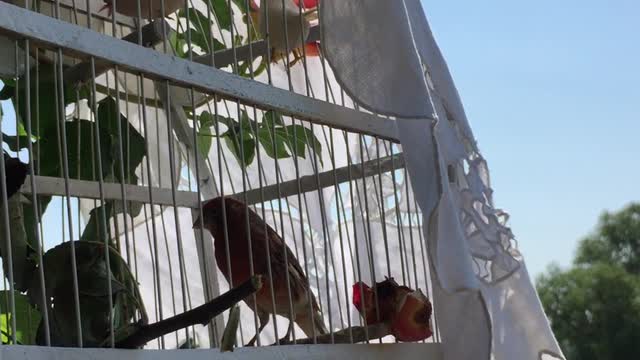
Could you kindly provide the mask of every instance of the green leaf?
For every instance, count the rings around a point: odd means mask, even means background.
[[[246,131],[251,132],[253,131],[253,126],[255,123],[248,115],[248,113],[244,110],[241,111],[240,121],[242,129]]]
[[[113,203],[108,201],[105,205],[96,207],[90,211],[90,217],[80,238],[81,241],[89,241],[104,242],[105,238],[109,238],[109,220],[113,214]],[[106,219],[106,224],[107,228],[104,228],[104,223],[103,219]]]
[[[142,211],[143,203],[138,202],[134,201],[127,201],[127,212],[126,212],[128,216],[135,217],[139,215]],[[119,200],[113,200],[113,211],[112,216],[125,213],[123,206],[123,202]]]
[[[63,102],[65,106],[76,101],[76,87],[72,84],[66,84],[63,94],[58,94],[58,89],[54,80],[54,75],[57,73],[54,64],[39,64],[38,69],[39,80],[37,83],[35,70],[31,75],[31,82],[29,87],[30,93],[30,111],[33,135],[38,137],[46,133],[49,136],[56,136],[56,127],[58,123],[59,109],[58,99],[62,96]],[[26,105],[26,91],[27,85],[25,79],[21,78],[17,83],[16,87],[19,98],[15,96],[12,98],[18,118],[21,122],[27,122]],[[83,86],[78,90],[80,99],[85,99],[89,98],[90,91],[88,86]],[[19,100],[16,105],[17,98]]]
[[[205,127],[200,129],[197,140],[198,141],[197,145],[199,150],[203,157],[207,158],[212,145],[212,141],[211,128],[209,127]]]
[[[243,43],[243,36],[236,34],[234,37],[234,45],[237,46],[237,47],[242,45]]]
[[[268,110],[264,115],[262,121],[263,121],[262,125],[266,127],[271,128],[275,125],[280,126],[284,126],[284,124],[282,116],[271,110]]]
[[[318,155],[318,159],[322,165],[322,146],[320,142],[315,135],[311,130],[301,125],[290,125],[285,127],[287,131],[289,137],[290,143],[294,145],[296,150],[297,156],[300,157],[305,158],[305,153],[307,146]]]
[[[66,105],[70,102],[75,102],[78,100],[88,100],[91,98],[92,92],[91,86],[87,83],[79,86],[76,86],[74,90],[77,91],[76,98],[71,99],[69,102],[65,102],[65,106]]]
[[[110,241],[111,239],[108,228],[110,219],[115,216],[124,213],[124,209],[122,206],[122,201],[108,200],[103,206],[99,206],[91,210],[89,219],[79,240],[86,241],[90,241],[105,242],[105,234]],[[142,208],[142,204],[138,202],[127,201],[127,214],[130,216],[135,217],[139,215]],[[107,229],[103,229],[103,216],[106,216],[107,225]]]
[[[26,290],[29,286],[31,279],[36,267],[35,263],[28,257],[33,250],[29,243],[25,229],[23,219],[23,207],[19,196],[13,196],[8,200],[9,220],[9,228],[10,240],[5,238],[5,230],[4,221],[0,221],[0,254],[3,260],[3,270],[5,277],[9,277],[8,245],[11,244],[14,283],[17,289],[21,291]]]
[[[253,75],[251,72],[250,66],[252,62],[247,61],[243,61],[238,68],[238,74],[241,76],[248,78],[254,78],[260,75],[265,69],[266,71],[266,64],[262,60],[259,64],[257,68],[253,67]]]
[[[1,81],[5,84],[11,86],[15,86],[16,82],[14,78],[0,78],[0,82]]]
[[[30,304],[27,296],[19,293],[14,293],[15,300],[16,339],[19,344],[26,345],[35,345],[36,333],[39,324],[41,320],[41,314]],[[2,332],[1,339],[3,344],[9,342],[12,331],[12,319],[14,315],[11,311],[10,306],[10,300],[11,292],[7,290],[0,291],[0,331]]]
[[[121,329],[132,322],[135,311],[142,313],[142,320],[146,322],[146,315],[136,283],[126,264],[116,250],[101,243],[92,241],[77,241],[62,243],[44,254],[45,286],[47,297],[52,299],[48,309],[51,328],[52,346],[74,346],[78,336],[74,320],[75,316],[73,283],[71,263],[71,246],[75,247],[79,297],[82,322],[82,335],[86,346],[100,346],[108,338],[110,309],[108,305],[110,296],[115,298],[113,311],[116,334]],[[29,289],[28,295],[31,303],[38,303],[42,294],[37,283]],[[111,274],[108,270],[104,254],[108,249]],[[42,344],[44,340],[41,330],[37,338],[37,343]],[[109,281],[113,292],[106,292]]]
[[[113,174],[117,180],[132,184],[137,184],[137,178],[135,171],[142,161],[146,153],[146,146],[144,137],[137,131],[120,112],[119,115],[115,99],[108,97],[99,102],[97,112],[103,137],[109,137],[111,159],[114,165],[106,164],[111,166],[105,175]],[[125,180],[121,179],[120,164],[120,145],[122,145],[122,155]],[[120,123],[120,130],[123,141],[120,140],[118,129],[118,120]]]
[[[57,120],[56,91],[53,81],[40,81],[37,85],[33,79],[30,88],[30,112],[33,135],[40,136],[44,133],[49,133],[55,136],[55,131]],[[19,99],[13,96],[13,103],[18,117],[20,121],[27,122],[27,116],[25,103],[26,95],[25,87],[26,83],[22,79],[19,83]],[[47,67],[39,66],[40,76]],[[53,73],[54,69],[50,66],[49,70]],[[40,123],[36,127],[36,119]]]
[[[257,69],[254,70],[254,72],[253,76],[256,77],[263,73],[267,68],[267,64],[265,60],[263,59]]]
[[[288,137],[283,128],[278,128],[273,131],[273,129],[265,127],[261,127],[258,131],[258,137],[259,141],[266,153],[270,157],[279,159],[283,158],[287,158],[291,156],[289,152],[287,151],[287,147],[290,146]],[[274,140],[274,134],[275,132],[275,142]],[[274,142],[276,147],[274,149]]]
[[[189,8],[185,17],[185,11],[182,9],[178,11],[178,16],[184,18],[188,17],[191,26],[195,27],[196,29],[200,29],[204,32],[210,31],[210,30],[213,25],[209,19],[207,15],[194,8]]]
[[[192,44],[197,45],[202,51],[209,52],[211,51],[211,47],[210,43],[211,39],[209,35],[200,31],[196,29],[189,29],[184,32],[179,33],[176,37],[180,40],[184,42],[182,43],[188,45],[189,35]],[[216,51],[226,49],[225,45],[218,40],[213,37],[213,50]]]
[[[35,220],[35,213],[34,209],[35,201],[31,195],[26,195],[27,199],[32,203],[28,204],[23,204],[23,210],[22,214],[23,216],[24,228],[26,232],[27,238],[28,243],[31,248],[36,249],[38,245],[36,230],[37,232],[37,225],[38,226]],[[51,196],[37,196],[38,202],[39,218],[41,221],[43,215],[47,208],[51,200]]]
[[[95,137],[95,123],[87,120],[76,120],[74,121],[65,123],[67,138],[68,166],[69,174],[71,178],[85,180],[98,180],[97,151]],[[104,131],[100,131],[100,152],[102,164],[102,175],[104,179],[111,171],[112,164],[114,160],[112,152],[112,145],[111,138],[104,133]],[[91,138],[94,137],[94,154],[91,153]],[[45,169],[45,163],[41,169]],[[57,176],[54,173],[50,176]]]
[[[232,25],[231,11],[228,5],[227,0],[209,0],[209,3],[217,20],[218,24],[221,29],[230,30]]]
[[[231,151],[240,165],[243,169],[252,163],[255,155],[255,141],[253,138],[251,133],[247,131],[243,131],[243,141],[241,146],[239,133],[234,134],[230,131],[226,131],[222,136],[227,146]],[[240,156],[244,153],[244,157]]]
[[[233,118],[225,117],[218,115],[216,116],[205,111],[198,116],[198,120],[200,124],[201,129],[207,127],[213,127],[215,131],[215,125],[216,121],[224,125],[229,129],[239,127],[239,123],[235,120]]]
[[[28,135],[26,130],[22,122],[18,122],[17,133],[18,136],[26,136]]]
[[[3,133],[3,142],[7,144],[10,150],[17,152],[24,148],[28,148],[28,142],[30,142],[31,141],[28,136],[18,136],[8,135]]]
[[[172,31],[169,36],[169,42],[171,47],[175,52],[176,56],[180,57],[181,58],[186,58],[187,53],[184,48],[185,48],[186,42],[181,36],[182,35],[174,31]]]
[[[0,100],[7,100],[15,96],[15,87],[7,84],[8,83],[4,83],[4,85],[1,91],[0,92]]]

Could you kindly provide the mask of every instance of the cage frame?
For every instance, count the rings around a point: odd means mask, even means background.
[[[133,73],[144,73],[154,80],[168,80],[174,84],[232,98],[244,105],[279,111],[310,123],[353,132],[399,143],[394,120],[383,116],[347,108],[240,77],[203,64],[208,56],[204,55],[191,61],[155,51],[137,45],[137,37],[133,36],[129,41],[106,35],[7,3],[0,1],[0,34],[17,39],[27,39],[42,48],[63,49],[77,56],[103,62],[109,67],[117,66]],[[385,358],[390,355],[404,354],[409,358],[442,358],[440,343],[425,344],[343,345],[314,345],[256,350],[255,354],[246,353],[247,358],[278,358],[285,351],[289,357],[304,354],[312,358],[320,358],[324,355],[365,358]],[[280,198],[296,194],[300,185],[302,193],[313,191],[347,181],[347,173],[355,180],[376,174],[404,168],[404,160],[401,153],[358,164],[354,164],[279,184]],[[105,183],[102,192],[105,199],[134,201],[148,204],[152,196],[154,205],[164,205],[191,208],[195,215],[200,202],[197,191],[181,191],[137,185],[124,185],[126,196],[122,196],[120,183]],[[100,184],[96,181],[67,179],[70,192],[66,191],[64,179],[58,177],[34,176],[38,195],[54,195],[98,199]],[[167,99],[173,120],[173,129],[179,140],[190,150],[194,149],[193,139],[188,132],[189,126],[180,99],[188,99],[189,95],[177,87],[163,88],[164,81],[156,81],[161,103]],[[0,349],[10,358],[19,358],[24,354],[34,359],[73,353],[76,349],[40,349],[29,347],[13,346]],[[198,180],[202,196],[208,199],[217,195],[214,171],[207,167]],[[130,353],[132,358],[175,356],[165,349],[161,355],[141,350]],[[247,197],[249,204],[258,203],[258,189],[228,195]],[[97,357],[112,358],[121,350],[92,349]],[[277,199],[276,184],[263,188],[265,200]],[[153,36],[161,37],[162,24],[155,21],[147,26]],[[207,234],[207,239],[202,239],[196,230],[196,243],[212,248],[211,236]],[[215,275],[210,277],[212,297],[220,293]],[[215,269],[215,265],[204,256],[206,264],[201,264],[201,269]],[[21,192],[32,193],[31,182],[28,178]],[[78,9],[86,12],[86,5],[80,2]],[[60,0],[66,7],[71,5],[71,0]],[[132,25],[125,16],[117,19]],[[259,41],[254,43],[259,52],[262,45]],[[421,119],[403,119],[403,121],[424,121]],[[207,166],[205,161],[199,157],[198,162]],[[168,92],[170,99],[162,98]],[[194,354],[194,359],[202,355]],[[193,152],[201,158],[198,151]]]

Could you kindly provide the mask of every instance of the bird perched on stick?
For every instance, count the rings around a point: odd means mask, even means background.
[[[386,280],[376,283],[373,288],[362,282],[357,283],[353,285],[353,303],[356,308],[366,319],[366,326],[380,323],[388,324],[391,334],[399,341],[419,341],[429,338],[432,334],[430,319],[432,312],[432,305],[426,296],[419,290],[414,290],[406,286],[401,286],[392,278],[387,278]]]
[[[175,12],[180,8],[184,6],[184,0],[164,0],[164,4],[163,4],[161,0],[116,0],[115,11],[123,15],[131,17],[138,17],[138,7],[137,2],[140,1],[140,15],[142,19],[150,20],[169,15]],[[113,8],[113,0],[104,0],[105,4],[99,11],[100,12],[106,9],[109,17],[111,15],[114,9]],[[164,14],[162,10],[163,9],[162,5],[164,5]]]
[[[205,227],[214,238],[215,258],[220,270],[233,288],[251,277],[249,250],[246,221],[246,215],[248,211],[249,231],[254,270],[254,274],[264,276],[264,286],[255,295],[255,305],[253,296],[243,300],[251,309],[257,312],[260,324],[256,334],[247,345],[252,345],[269,321],[269,315],[273,313],[273,304],[271,294],[271,286],[274,293],[276,314],[289,318],[290,323],[284,339],[288,339],[293,330],[293,321],[297,324],[307,336],[322,335],[328,333],[314,295],[310,289],[308,280],[297,259],[281,237],[254,212],[242,202],[229,197],[218,197],[203,203],[203,216],[195,221],[194,228]],[[293,318],[290,318],[289,295],[287,287],[287,276],[290,284]],[[228,250],[225,238],[224,216],[228,238]],[[230,264],[227,260],[227,250],[229,254]],[[269,275],[269,266],[271,270],[271,279]]]
[[[303,58],[303,46],[305,50],[304,54],[308,56],[318,56],[318,44],[315,42],[305,43],[311,27],[311,21],[317,19],[317,0],[304,0],[302,12],[296,0],[261,0],[261,7],[257,6],[254,0],[251,0],[249,12],[253,22],[264,38],[268,37],[271,54],[270,55],[271,61],[275,63],[292,53],[295,57],[289,64],[289,68]]]

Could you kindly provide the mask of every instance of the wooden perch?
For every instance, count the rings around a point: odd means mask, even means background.
[[[234,346],[236,339],[237,330],[239,326],[240,314],[240,309],[238,306],[234,305],[230,311],[226,327],[225,327],[222,338],[220,342],[220,351],[223,352],[229,351],[233,351]]]
[[[157,19],[143,26],[141,30],[143,40],[139,41],[138,31],[136,30],[122,38],[122,40],[136,44],[140,43],[146,47],[152,47],[163,41],[166,37],[162,31],[169,31],[171,26],[163,19]],[[84,61],[65,70],[64,76],[65,82],[73,84],[83,83],[88,81],[92,78],[91,61]],[[106,72],[114,66],[112,64],[96,59],[95,62],[95,73],[96,77]]]
[[[186,312],[152,324],[142,326],[133,334],[115,344],[115,348],[122,348],[131,349],[138,348],[144,345],[149,341],[178,330],[197,324],[206,325],[216,316],[257,291],[262,287],[263,282],[261,275],[257,275],[238,286],[207,303]]]
[[[355,326],[334,332],[333,334],[328,334],[317,336],[316,335],[315,342],[313,338],[299,339],[296,340],[295,344],[299,345],[308,344],[347,344],[364,342],[368,340],[378,339],[391,334],[388,326],[382,323],[366,326]],[[280,341],[280,345],[291,345],[295,343],[291,340],[289,341]],[[271,345],[278,345],[276,343]]]

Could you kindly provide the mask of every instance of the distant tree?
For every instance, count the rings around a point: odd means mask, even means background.
[[[580,242],[573,265],[569,270],[563,270],[552,264],[546,273],[537,278],[537,290],[556,336],[568,360],[636,359],[640,357],[640,204],[633,204],[618,212],[603,214],[595,231]]]
[[[575,261],[576,264],[591,264],[601,262],[621,266],[631,274],[640,275],[640,204],[636,203],[628,206],[622,210],[614,213],[604,212],[601,216],[598,226],[595,232],[581,241],[578,248]]]

